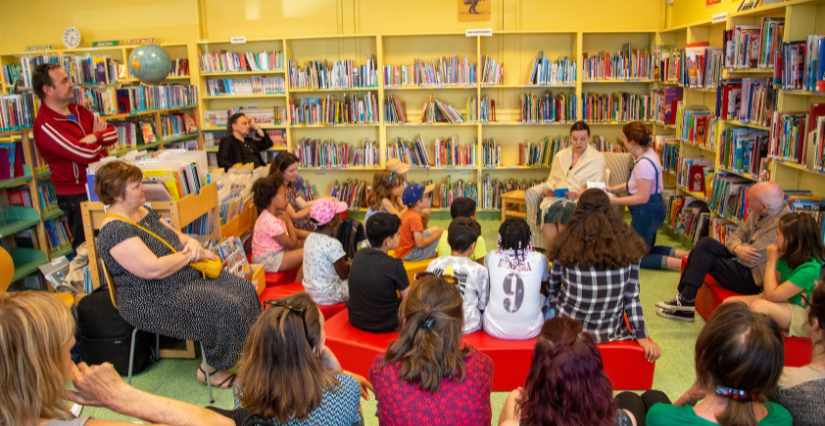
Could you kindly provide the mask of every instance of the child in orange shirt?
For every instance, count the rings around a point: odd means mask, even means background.
[[[437,244],[445,228],[433,227],[424,230],[422,211],[429,207],[429,195],[434,188],[433,184],[425,186],[413,182],[403,190],[402,201],[408,207],[401,215],[400,243],[395,250],[397,258],[407,261],[417,261],[435,257]]]

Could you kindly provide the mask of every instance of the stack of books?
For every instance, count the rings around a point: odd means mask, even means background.
[[[226,72],[263,71],[272,70],[284,70],[284,51],[254,53],[250,52],[242,53],[220,51],[216,53],[208,53],[198,54],[199,68],[201,73]]]
[[[288,61],[290,89],[341,89],[359,87],[377,87],[377,77],[376,64],[373,56],[369,55],[364,66],[355,66],[353,60],[343,60],[335,61],[330,64],[325,60],[321,61],[310,61],[302,67],[295,61]]]
[[[328,96],[324,98],[309,98],[299,99],[297,106],[292,99],[288,100],[291,116],[291,125],[334,125],[378,123],[377,113],[378,109],[376,94],[368,92],[360,97],[356,95],[344,95],[341,101],[335,96]]]

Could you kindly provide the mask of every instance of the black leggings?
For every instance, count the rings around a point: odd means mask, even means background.
[[[646,415],[649,410],[654,404],[659,403],[671,404],[670,400],[663,392],[656,390],[649,390],[640,395],[630,392],[623,392],[614,397],[617,404],[617,409],[623,409],[629,411],[636,420],[637,426],[646,426]]]

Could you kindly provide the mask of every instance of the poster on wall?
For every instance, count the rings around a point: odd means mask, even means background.
[[[715,5],[720,4],[722,0],[706,0],[706,7],[714,6]]]
[[[488,21],[491,19],[491,4],[492,0],[456,0],[458,7],[458,22],[465,22]]]

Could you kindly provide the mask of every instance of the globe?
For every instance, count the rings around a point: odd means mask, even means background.
[[[128,59],[128,67],[133,76],[145,83],[150,84],[157,84],[164,80],[170,72],[171,66],[170,56],[162,47],[152,44],[145,44],[137,47],[133,50]]]

